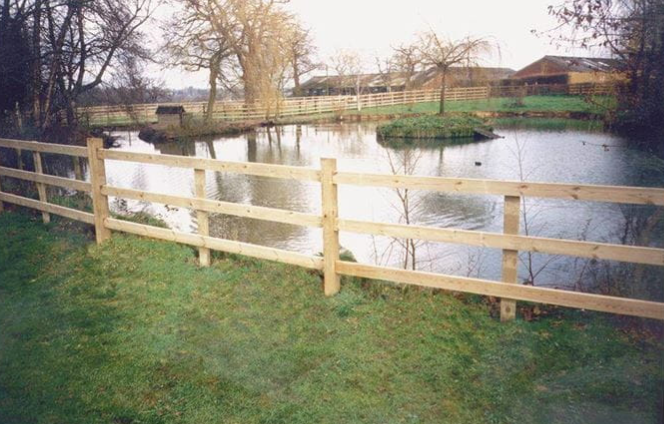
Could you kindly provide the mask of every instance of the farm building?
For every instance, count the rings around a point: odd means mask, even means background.
[[[157,106],[156,113],[158,120],[157,124],[153,126],[156,129],[162,129],[164,130],[170,127],[175,128],[179,128],[182,126],[183,116],[185,111],[183,106]]]
[[[436,89],[441,87],[441,74],[435,67],[411,75],[409,83],[408,73],[402,72],[396,72],[381,74],[368,74],[341,76],[315,76],[303,84],[300,89],[304,96],[345,95],[355,95],[358,79],[362,94],[366,94],[405,90],[407,85],[412,89]],[[451,87],[463,87],[493,84],[512,75],[515,71],[505,68],[473,67],[467,68],[453,67],[447,75],[447,85]]]
[[[544,57],[516,72],[509,78],[511,83],[524,84],[570,84],[593,83],[609,83],[624,80],[625,76],[620,70],[620,61],[616,59],[557,56],[544,56]]]

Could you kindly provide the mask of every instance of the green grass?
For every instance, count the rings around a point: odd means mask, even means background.
[[[320,275],[299,268],[229,256],[220,257],[210,269],[198,269],[192,248],[117,234],[101,248],[91,244],[90,236],[63,230],[58,221],[46,227],[30,217],[13,212],[0,214],[0,423],[515,423],[656,423],[661,376],[661,345],[643,330],[619,331],[608,318],[594,314],[555,311],[538,321],[502,324],[490,316],[489,306],[475,297],[463,299],[439,292],[404,288],[376,282],[344,281],[341,294],[331,299],[322,295]]]
[[[401,118],[379,126],[377,129],[377,135],[382,138],[431,139],[472,138],[475,136],[475,129],[480,128],[491,131],[493,129],[481,119],[470,116],[451,116],[426,115],[422,116]]]
[[[604,112],[604,106],[611,106],[615,99],[603,96],[595,98],[593,103],[587,102],[580,96],[528,96],[523,99],[523,106],[515,106],[514,99],[506,98],[493,98],[484,100],[464,101],[449,101],[445,103],[446,112],[473,112],[477,111],[500,112],[523,112],[527,111],[546,112],[579,112],[600,113]],[[439,109],[439,102],[429,102],[427,103],[418,103],[411,105],[402,105],[363,109],[360,113],[369,115],[378,114],[438,113]]]

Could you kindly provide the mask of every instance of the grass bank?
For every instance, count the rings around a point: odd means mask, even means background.
[[[344,281],[342,294],[329,299],[322,296],[320,276],[299,268],[236,257],[219,256],[210,269],[198,269],[192,248],[116,234],[104,247],[93,246],[89,235],[64,230],[59,221],[46,227],[31,217],[14,212],[0,214],[0,421],[4,423],[508,423],[656,423],[661,379],[661,342],[644,330],[615,328],[615,318],[582,312],[556,311],[538,321],[503,324],[490,317],[488,305],[474,297],[460,298],[445,293],[357,281]]]

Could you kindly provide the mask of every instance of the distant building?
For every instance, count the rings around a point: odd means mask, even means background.
[[[557,56],[545,56],[513,74],[509,79],[511,83],[524,84],[569,84],[592,83],[607,83],[620,81],[625,79],[625,75],[621,70],[621,62],[616,59]]]
[[[319,76],[313,77],[301,85],[300,89],[304,96],[346,95],[355,95],[358,79],[362,94],[379,93],[405,90],[407,85],[412,89],[440,89],[442,79],[441,74],[435,67],[427,70],[415,73],[410,79],[410,84],[408,84],[408,74],[403,72],[396,72],[384,74],[369,74],[338,76]],[[512,75],[514,70],[503,68],[477,67],[452,67],[447,76],[447,87],[462,87],[486,85],[493,84]]]

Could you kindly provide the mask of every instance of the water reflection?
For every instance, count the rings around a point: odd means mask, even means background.
[[[523,176],[532,181],[655,186],[664,186],[661,173],[644,171],[643,163],[651,159],[644,153],[628,148],[626,140],[588,128],[547,127],[543,130],[509,124],[497,126],[496,131],[506,138],[481,142],[466,140],[457,143],[425,142],[399,146],[376,141],[374,124],[347,124],[298,125],[275,128],[263,128],[243,136],[210,138],[188,143],[168,143],[155,146],[139,141],[135,132],[117,132],[119,148],[125,150],[299,166],[319,167],[320,157],[335,157],[342,171],[391,172],[435,176],[516,180]],[[383,222],[404,222],[406,213],[410,223],[445,228],[455,228],[502,232],[503,200],[498,196],[481,196],[409,191],[407,212],[403,206],[403,193],[392,189],[344,186],[339,189],[340,217]],[[627,221],[618,205],[545,199],[526,199],[531,235],[618,242]],[[206,190],[208,198],[319,214],[321,197],[319,184],[222,173],[208,172]],[[212,235],[314,254],[322,250],[321,230],[248,219],[213,215],[210,223]],[[500,251],[436,243],[423,243],[416,247],[418,268],[496,279],[500,279]],[[108,161],[107,170],[109,184],[163,193],[193,195],[193,170]],[[340,242],[361,261],[401,266],[404,261],[403,245],[388,238],[342,233]],[[177,208],[130,201],[125,205],[132,210],[144,208],[166,220],[171,226],[187,231],[196,229],[195,213]],[[535,254],[530,262],[537,268],[547,265],[538,275],[538,284],[562,285],[574,263],[565,258],[553,260]],[[647,240],[650,245],[662,245],[662,235]],[[527,280],[529,273],[526,264],[521,264],[521,277]],[[636,207],[645,214],[652,213],[652,208]]]

